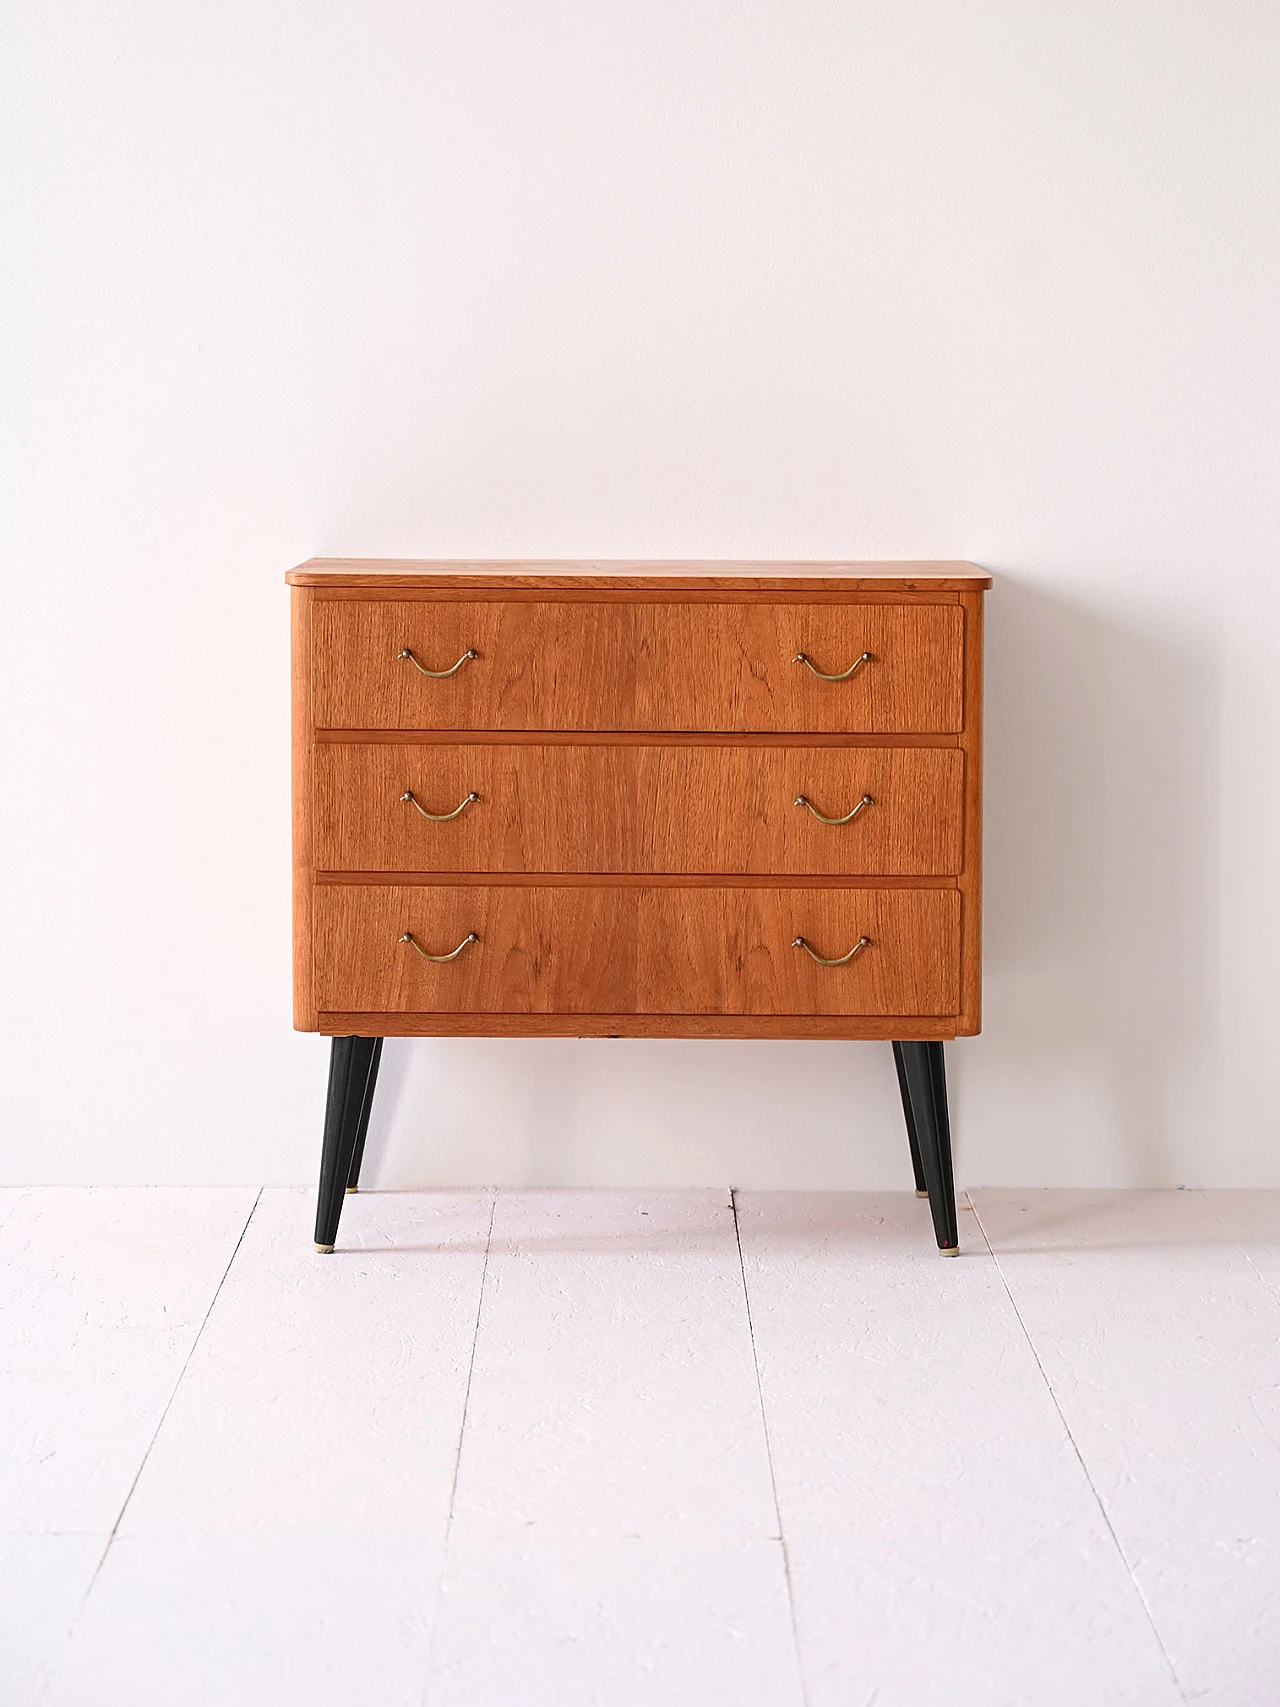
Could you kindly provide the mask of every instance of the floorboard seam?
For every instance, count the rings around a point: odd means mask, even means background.
[[[986,1246],[1055,1411],[1102,1519],[1134,1588],[1180,1700],[1187,1704],[1188,1699],[1143,1590],[1114,1526],[1050,1381],[1032,1337],[1019,1308],[1000,1260],[990,1243],[979,1207],[970,1194],[966,1193]]]
[[[471,1349],[463,1398],[445,1528],[441,1551],[439,1579],[431,1611],[431,1635],[428,1643],[426,1673],[422,1697],[423,1707],[427,1707],[431,1689],[439,1606],[448,1563],[449,1547],[454,1519],[456,1497],[463,1448],[490,1258],[498,1192],[496,1188],[491,1192],[490,1216],[477,1298]]]
[[[130,1502],[182,1382],[261,1200],[264,1187],[259,1187],[206,1311],[199,1325],[127,1491],[100,1558],[72,1622],[71,1634],[77,1625],[104,1566]]]
[[[783,1526],[758,1351],[756,1342],[739,1220],[736,1188],[731,1188],[729,1193],[742,1282],[745,1308],[774,1510],[780,1549],[802,1701],[807,1704],[809,1698],[801,1651],[789,1553]]]

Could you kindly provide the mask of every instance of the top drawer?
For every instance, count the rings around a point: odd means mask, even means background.
[[[925,604],[375,600],[319,599],[313,615],[313,714],[316,727],[339,729],[767,731],[954,733],[962,729],[963,613],[958,604]]]

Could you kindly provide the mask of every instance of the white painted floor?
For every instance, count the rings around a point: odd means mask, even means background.
[[[312,1194],[299,1190],[36,1190],[0,1191],[0,1699],[6,1707],[551,1707],[925,1707],[1280,1704],[1280,1193],[972,1193],[961,1211],[961,1258],[935,1255],[926,1205],[908,1194],[534,1193],[363,1194],[348,1199],[336,1254],[311,1252]]]

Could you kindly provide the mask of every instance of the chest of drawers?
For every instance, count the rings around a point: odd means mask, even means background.
[[[939,1248],[957,1248],[942,1042],[980,1029],[982,599],[990,577],[967,563],[828,564],[313,560],[292,571],[295,1025],[333,1037],[316,1245],[333,1249],[344,1191],[355,1189],[385,1035],[651,1036],[891,1039],[918,1190],[929,1196]]]

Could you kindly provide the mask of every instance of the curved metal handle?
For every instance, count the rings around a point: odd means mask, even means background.
[[[473,944],[478,944],[481,940],[478,934],[473,931],[451,952],[439,955],[428,953],[417,941],[410,932],[406,931],[398,940],[401,944],[408,944],[425,960],[435,963],[446,963],[454,960],[463,953],[466,948]]]
[[[866,793],[850,812],[842,817],[829,817],[819,811],[805,795],[801,794],[796,797],[794,804],[798,806],[804,806],[824,825],[838,826],[850,823],[863,810],[875,803],[872,796]]]
[[[814,675],[825,681],[837,682],[849,679],[865,664],[875,661],[872,653],[865,651],[844,672],[829,674],[821,670],[803,650],[792,659],[792,663],[802,663],[808,667]]]
[[[432,813],[422,806],[411,790],[407,790],[399,797],[401,803],[409,802],[426,819],[433,822],[445,822],[459,817],[470,804],[478,803],[481,798],[478,793],[472,792],[452,811],[440,814]]]
[[[816,963],[828,967],[844,965],[850,962],[864,950],[872,945],[870,938],[864,935],[845,955],[834,958],[826,958],[817,953],[804,936],[797,936],[792,943],[793,948],[803,948]]]
[[[423,676],[435,679],[442,679],[450,677],[457,673],[466,662],[478,659],[480,655],[476,649],[470,648],[449,668],[442,670],[431,670],[421,663],[410,648],[404,647],[397,656],[399,660],[409,660]]]

